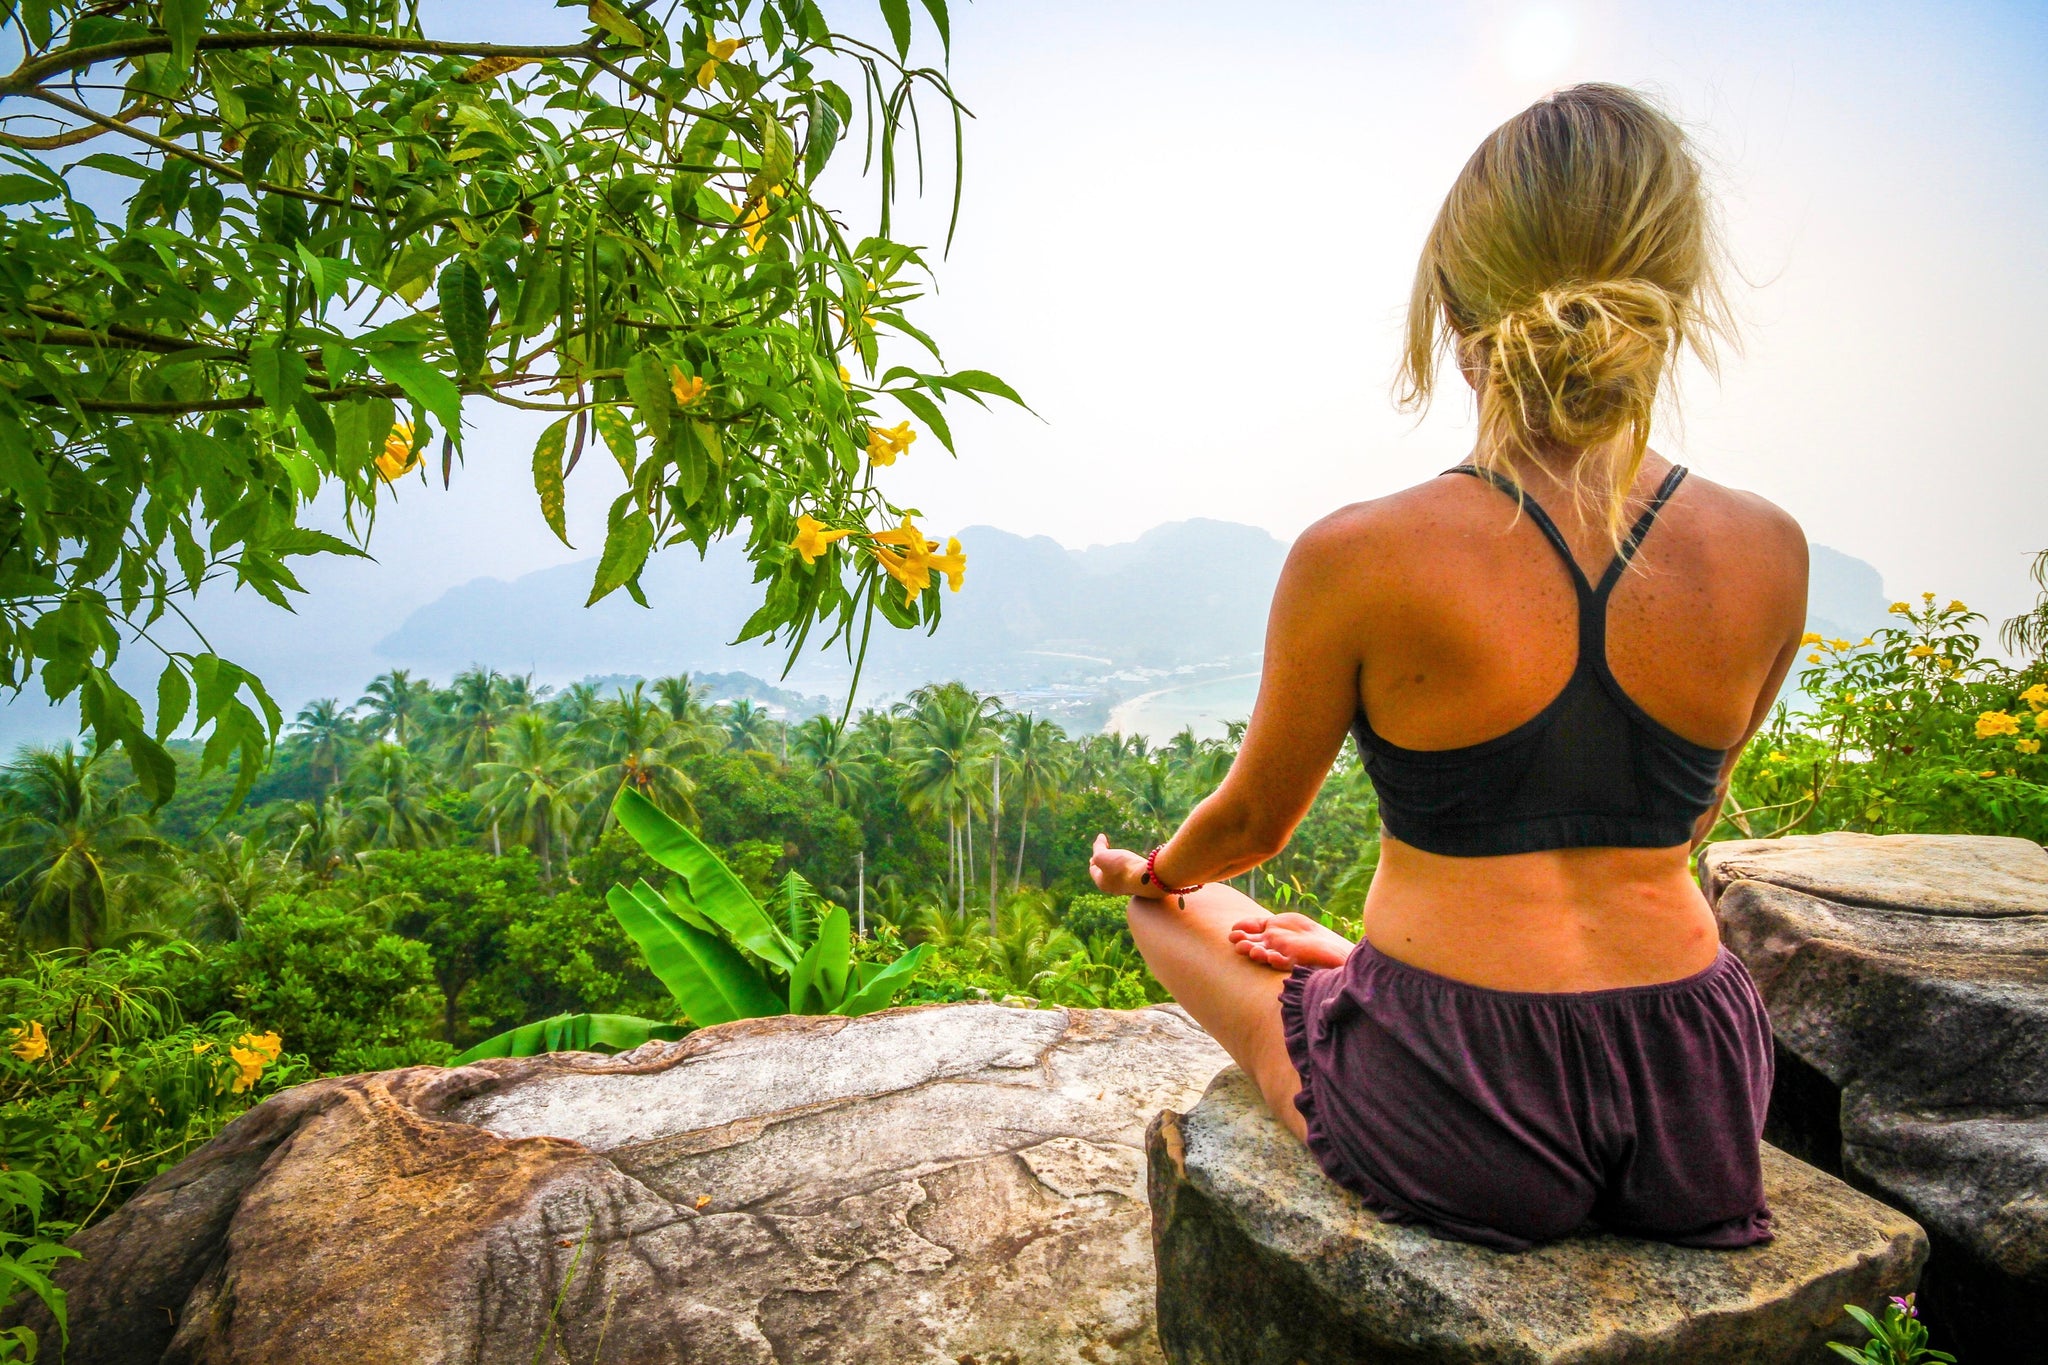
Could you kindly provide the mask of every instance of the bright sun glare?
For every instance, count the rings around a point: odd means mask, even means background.
[[[1540,3],[1524,6],[1509,18],[1503,34],[1503,61],[1509,73],[1518,80],[1537,82],[1553,79],[1561,73],[1576,51],[1578,38],[1578,17],[1571,7],[1559,4]]]

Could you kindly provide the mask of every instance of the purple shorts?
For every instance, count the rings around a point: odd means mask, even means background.
[[[1459,982],[1395,961],[1362,942],[1338,969],[1296,968],[1280,994],[1285,1041],[1303,1086],[1295,1102],[1306,1121],[1308,1145],[1322,1169],[1391,1220],[1424,1222],[1450,1237],[1517,1251],[1590,1225],[1690,1246],[1733,1248],[1769,1240],[1771,1217],[1763,1196],[1759,1144],[1773,1077],[1770,1025],[1761,1000],[1743,964],[1724,948],[1711,966],[1690,978],[1649,986],[1576,993],[1502,992]]]

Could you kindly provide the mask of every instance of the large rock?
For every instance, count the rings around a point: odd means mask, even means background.
[[[1142,1135],[1152,1114],[1192,1103],[1227,1057],[1177,1008],[1072,1012],[966,1004],[891,1011],[862,1019],[784,1018],[731,1024],[613,1058],[581,1054],[399,1071],[305,1084],[258,1107],[73,1244],[87,1255],[58,1274],[71,1294],[71,1365],[191,1362],[531,1364],[535,1359],[721,1365],[809,1362],[1066,1363],[1158,1362]]]
[[[2048,853],[2026,840],[1967,836],[1877,836],[1840,834],[1712,845],[1702,854],[1701,874],[1727,944],[1746,961],[1767,1002],[1778,1042],[1778,1077],[1767,1136],[1910,1213],[1926,1227],[1934,1246],[1921,1298],[1938,1345],[1973,1363],[2039,1358],[2048,1323]]]
[[[1926,1253],[1925,1238],[1910,1219],[1805,1164],[1765,1147],[1765,1183],[1776,1218],[1773,1241],[1737,1251],[1699,1250],[1610,1235],[1573,1237],[1516,1255],[1437,1238],[1418,1226],[1382,1222],[1354,1196],[1327,1179],[1299,1143],[1272,1118],[1250,1080],[1233,1067],[1220,1074],[1191,1113],[1162,1115],[1149,1134],[1160,1335],[1173,1365],[1534,1365],[1548,1363],[1814,1365],[1829,1340],[1862,1340],[1842,1305],[1881,1306],[1887,1296],[1910,1291]]]

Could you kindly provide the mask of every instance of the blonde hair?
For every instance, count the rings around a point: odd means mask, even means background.
[[[1583,509],[1600,515],[1618,544],[1630,488],[1645,456],[1658,391],[1679,347],[1688,345],[1712,370],[1715,339],[1730,336],[1718,275],[1718,238],[1698,162],[1682,129],[1646,97],[1624,87],[1591,83],[1556,92],[1501,125],[1476,149],[1447,196],[1422,251],[1410,302],[1399,396],[1405,408],[1423,409],[1431,398],[1440,354],[1451,349],[1477,388],[1480,436],[1474,462],[1521,480],[1523,462],[1572,452],[1567,483]]]

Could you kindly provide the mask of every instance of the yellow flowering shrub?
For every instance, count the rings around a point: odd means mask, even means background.
[[[0,1169],[30,1172],[52,1190],[43,1221],[61,1236],[114,1208],[140,1185],[169,1168],[251,1104],[305,1074],[304,1058],[286,1055],[284,1037],[223,1014],[196,1022],[185,1017],[174,988],[174,970],[198,954],[189,944],[178,944],[124,951],[42,953],[0,968]]]
[[[1727,805],[1714,837],[1756,837],[1846,829],[1873,832],[1976,832],[2048,839],[2048,767],[2040,757],[2048,720],[2048,662],[2017,670],[1984,653],[1976,628],[1981,619],[1958,600],[1941,607],[1930,592],[1919,603],[1894,602],[1889,614],[1902,619],[1859,644],[1809,635],[1798,710],[1782,704],[1737,764]]]

